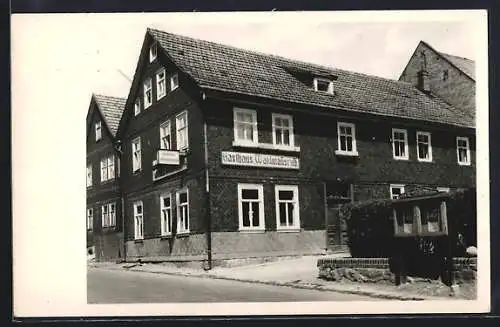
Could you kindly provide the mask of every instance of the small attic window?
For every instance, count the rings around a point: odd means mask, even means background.
[[[448,80],[449,74],[448,70],[446,68],[444,71],[443,69],[442,76],[442,80],[444,81]]]
[[[156,59],[157,55],[157,44],[155,43],[153,43],[150,48],[149,54],[150,62],[152,62]]]
[[[325,92],[331,94],[333,94],[333,81],[325,78],[314,78],[313,83],[315,92],[316,91],[321,92]]]

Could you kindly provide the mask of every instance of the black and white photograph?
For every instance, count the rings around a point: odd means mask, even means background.
[[[12,19],[14,163],[14,205],[14,282],[15,306],[22,315],[142,315],[285,314],[483,312],[489,311],[489,248],[487,34],[485,11],[441,11],[210,13],[163,13],[14,15]],[[45,194],[35,194],[30,184],[46,185]],[[37,270],[54,280],[46,283],[34,275]]]

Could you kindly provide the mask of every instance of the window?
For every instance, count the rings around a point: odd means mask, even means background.
[[[325,92],[331,94],[333,94],[333,83],[331,80],[320,78],[315,78],[313,82],[315,91]]]
[[[436,188],[438,192],[450,192],[450,188],[448,187],[438,187]]]
[[[138,98],[140,97],[136,98],[134,106],[134,113],[137,117],[138,114],[140,114],[140,98]]]
[[[292,116],[288,115],[276,114],[272,114],[273,143],[274,145],[290,147],[294,146],[293,121]]]
[[[162,195],[160,198],[161,220],[161,235],[163,236],[170,235],[172,232],[172,215],[171,198],[170,194],[166,195]]]
[[[144,107],[145,109],[152,105],[152,101],[152,80],[153,79],[149,78],[144,82]]]
[[[170,150],[171,148],[171,130],[170,121],[166,121],[160,125],[160,148]]]
[[[143,205],[142,201],[138,201],[133,204],[134,215],[134,238],[137,240],[143,239],[144,235],[143,212]]]
[[[338,153],[345,154],[357,154],[356,146],[355,129],[355,125],[351,123],[337,122],[338,140]]]
[[[238,204],[239,226],[240,231],[249,230],[259,230],[263,231],[265,229],[264,222],[263,185],[247,184],[238,184]]]
[[[277,229],[300,229],[299,213],[298,190],[298,186],[292,186],[276,185],[275,188],[276,210]]]
[[[185,111],[176,116],[177,143],[177,150],[187,149],[188,147],[188,129],[187,112]]]
[[[256,111],[247,109],[234,108],[233,116],[234,122],[234,138],[237,143],[258,143],[257,119],[257,115]]]
[[[470,148],[469,139],[466,137],[458,137],[456,138],[457,150],[457,156],[458,164],[461,165],[470,165],[471,161],[470,160]]]
[[[390,195],[391,199],[398,199],[400,195],[404,193],[404,190],[405,186],[400,184],[391,184],[390,187]]]
[[[157,100],[158,100],[165,96],[166,92],[165,73],[165,69],[161,68],[156,74],[156,85],[157,89],[156,92],[157,92],[156,96]]]
[[[112,156],[106,157],[101,159],[100,165],[101,171],[101,182],[107,181],[115,178],[115,170],[114,155],[110,155]]]
[[[171,76],[170,81],[170,87],[171,91],[172,91],[178,88],[179,84],[178,74],[175,74]]]
[[[95,123],[95,134],[96,142],[100,140],[102,137],[102,125],[101,121],[99,121]]]
[[[408,144],[407,131],[404,129],[392,129],[392,138],[393,154],[393,158],[397,160],[408,160],[409,156],[408,151]]]
[[[176,196],[177,210],[177,234],[189,233],[189,202],[188,193],[187,189],[177,192]]]
[[[94,209],[90,208],[88,209],[87,210],[87,230],[92,230],[93,228],[93,210]]]
[[[110,203],[105,205],[104,204],[101,208],[102,218],[102,227],[112,227],[116,225],[116,208],[114,203]]]
[[[155,43],[153,43],[150,48],[149,55],[150,62],[153,62],[157,57],[157,44]]]
[[[139,171],[141,168],[141,141],[140,137],[132,141],[132,162],[133,172]]]
[[[418,131],[417,134],[417,149],[418,161],[432,162],[432,159],[431,133],[427,132],[422,132]]]
[[[92,186],[92,165],[90,164],[88,164],[86,168],[86,186],[88,187]]]
[[[442,76],[442,80],[445,81],[448,79],[449,73],[447,69],[443,70]]]

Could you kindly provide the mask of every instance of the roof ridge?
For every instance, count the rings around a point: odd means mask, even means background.
[[[98,93],[91,93],[95,96],[98,97],[111,98],[115,99],[126,100],[126,97],[121,97],[109,95]]]
[[[412,86],[412,84],[407,82],[396,80],[398,79],[387,78],[375,75],[354,71],[339,68],[332,66],[325,65],[287,57],[279,55],[264,52],[260,51],[247,49],[228,44],[211,41],[207,40],[179,34],[168,32],[154,28],[149,28],[148,26],[147,30],[161,33],[170,35],[176,37],[180,37],[194,41],[199,41],[214,45],[221,46],[240,51],[257,55],[275,58],[280,60],[298,64],[307,65],[311,66],[315,68],[328,70],[332,72],[340,72],[352,74],[356,74],[360,76],[364,76],[378,79],[384,81],[393,82],[397,84],[401,84],[405,85]]]

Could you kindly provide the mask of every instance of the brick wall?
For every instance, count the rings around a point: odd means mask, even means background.
[[[156,260],[169,260],[177,258],[182,258],[188,256],[193,257],[197,256],[201,258],[206,257],[206,234],[193,234],[188,236],[182,237],[163,238],[157,237],[146,239],[139,243],[132,241],[126,241],[127,253],[127,261],[133,261],[140,258],[156,258]]]

